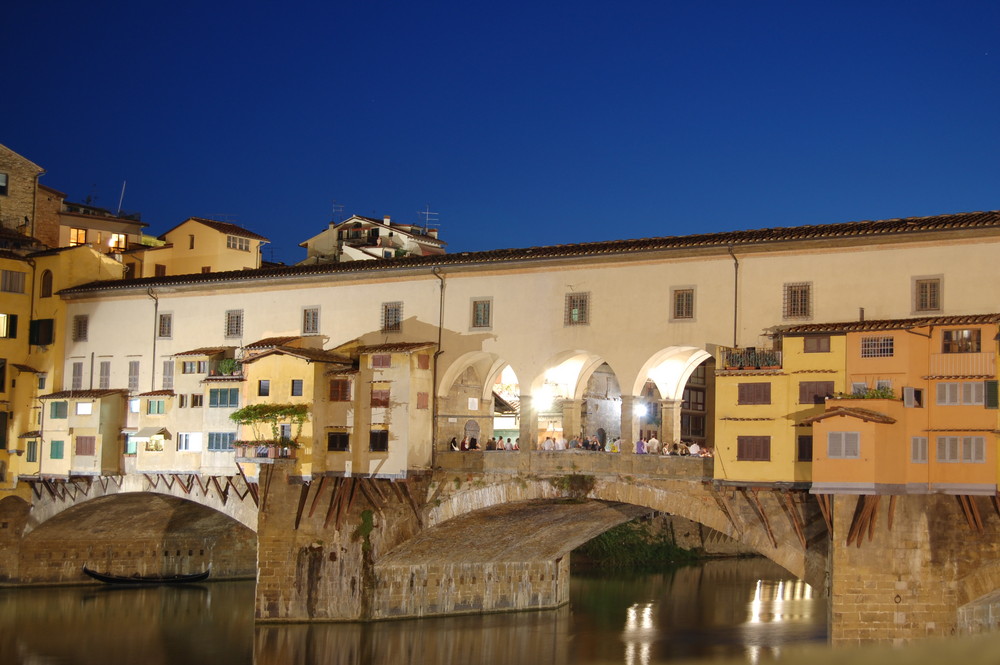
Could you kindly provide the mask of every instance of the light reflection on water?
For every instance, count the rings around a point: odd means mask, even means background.
[[[826,603],[807,586],[764,560],[719,561],[653,574],[574,576],[571,582],[571,605],[552,611],[455,617],[356,624],[272,624],[253,627],[253,583],[213,583],[202,587],[113,590],[93,587],[0,591],[0,664],[129,664],[234,665],[254,662],[258,665],[355,665],[492,664],[530,665],[534,663],[644,665],[691,659],[738,658],[752,664],[769,662],[780,655],[782,646],[826,640]]]

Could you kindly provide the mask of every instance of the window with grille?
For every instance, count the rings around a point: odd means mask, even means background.
[[[388,302],[382,304],[382,311],[381,332],[401,332],[403,302]]]
[[[158,334],[159,338],[172,338],[172,313],[164,313],[159,315]]]
[[[345,452],[350,450],[349,444],[350,436],[348,432],[327,432],[327,448],[328,452]]]
[[[129,361],[128,380],[128,388],[130,392],[134,392],[138,391],[139,381],[140,365],[140,361]]]
[[[303,380],[299,379],[294,379],[291,381],[290,392],[290,396],[303,396]]]
[[[799,404],[824,404],[827,397],[833,396],[834,392],[834,381],[804,381],[799,383]]]
[[[351,400],[351,383],[349,379],[334,379],[330,381],[330,390],[329,397],[330,401],[339,402],[346,402]]]
[[[797,438],[797,454],[796,458],[798,462],[811,462],[813,458],[813,437],[810,435],[799,435]]]
[[[827,436],[828,440],[828,458],[833,459],[854,459],[859,458],[860,444],[860,432],[828,432]]]
[[[892,357],[894,353],[894,338],[890,335],[881,335],[877,336],[863,336],[861,339],[861,358],[884,357]]]
[[[771,382],[754,382],[752,383],[738,383],[738,404],[745,405],[762,405],[771,404]]]
[[[812,316],[812,294],[811,283],[786,283],[784,287],[783,318],[787,319],[795,319],[808,318]]]
[[[75,454],[81,456],[93,456],[96,452],[96,436],[76,436],[75,441],[76,449]]]
[[[25,293],[25,277],[26,273],[18,271],[4,270],[0,270],[0,292],[17,293]]]
[[[99,389],[110,389],[111,361],[101,361],[99,364]]]
[[[373,388],[371,392],[371,408],[386,408],[390,406],[390,391],[387,389],[377,389]]]
[[[941,310],[941,278],[919,278],[914,281],[914,310],[917,312],[933,312]]]
[[[589,293],[570,293],[565,296],[564,326],[589,325],[590,321],[589,312]]]
[[[737,461],[770,461],[770,436],[737,436]]]
[[[471,328],[490,328],[492,325],[492,299],[476,299],[472,301],[472,317]]]
[[[942,353],[977,353],[981,352],[981,330],[977,328],[971,329],[962,329],[944,330],[942,336]]]
[[[243,336],[243,309],[238,310],[229,310],[225,312],[224,327],[224,335],[228,338],[238,338]]]
[[[302,309],[302,333],[305,335],[318,334],[320,329],[319,322],[320,307],[308,307]]]
[[[75,341],[85,341],[88,339],[89,317],[88,315],[76,315],[73,317],[72,340]]]
[[[388,448],[388,430],[372,430],[370,433],[370,451],[375,452],[387,452]]]
[[[911,437],[911,463],[927,463],[928,459],[928,441],[927,437]]]
[[[671,319],[694,319],[694,289],[688,288],[676,289],[672,291],[672,308]]]

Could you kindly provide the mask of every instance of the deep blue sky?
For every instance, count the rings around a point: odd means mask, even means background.
[[[98,205],[116,208],[123,179],[128,181],[124,209],[139,210],[155,235],[194,215],[235,222],[272,239],[266,257],[293,263],[305,256],[297,244],[326,227],[334,200],[350,213],[417,222],[425,206],[438,213],[442,239],[458,251],[1000,209],[1000,2],[783,2],[690,0],[685,2],[387,2],[379,0],[317,2],[105,1],[38,0],[10,4],[0,20],[0,141],[48,170],[42,181],[77,200],[96,195]]]

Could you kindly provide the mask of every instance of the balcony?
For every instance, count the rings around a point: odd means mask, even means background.
[[[931,354],[929,372],[930,376],[996,376],[995,352],[982,352],[980,353],[937,353]]]
[[[719,347],[717,351],[717,368],[731,370],[747,370],[780,369],[782,365],[781,351],[761,349],[751,347],[743,348]]]

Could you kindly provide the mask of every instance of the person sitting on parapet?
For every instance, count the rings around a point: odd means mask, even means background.
[[[646,445],[647,452],[650,454],[657,455],[661,452],[660,442],[654,434],[649,440]]]
[[[449,445],[451,451],[459,451],[459,445],[456,437],[452,437],[452,438]]]
[[[689,454],[693,456],[700,456],[701,448],[697,442],[693,442],[689,447]]]

